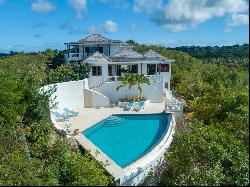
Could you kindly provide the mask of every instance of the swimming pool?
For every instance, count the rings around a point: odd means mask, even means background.
[[[96,146],[109,157],[118,165],[122,168],[126,167],[146,154],[150,151],[161,141],[164,136],[168,131],[170,122],[170,115],[165,113],[163,114],[142,114],[122,115],[112,115],[105,119],[88,129],[87,129],[81,133],[92,142]]]

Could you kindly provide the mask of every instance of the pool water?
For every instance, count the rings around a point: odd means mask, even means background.
[[[123,168],[135,161],[153,149],[155,145],[159,143],[167,132],[169,128],[170,118],[170,114],[135,114],[131,115],[112,115],[105,119],[88,129],[81,133],[90,140],[96,146],[110,158],[115,162],[122,168]]]

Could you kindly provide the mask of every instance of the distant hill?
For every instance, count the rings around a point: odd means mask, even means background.
[[[192,56],[196,58],[202,59],[215,58],[248,58],[249,54],[249,44],[245,44],[241,45],[235,44],[237,45],[229,46],[224,46],[220,47],[216,46],[208,46],[204,47],[196,46],[186,46],[171,48],[167,48],[170,49],[186,52]]]
[[[10,51],[10,53],[0,53],[0,57],[11,56],[17,54],[19,52]]]
[[[4,53],[0,53],[0,57],[7,56],[10,54]]]

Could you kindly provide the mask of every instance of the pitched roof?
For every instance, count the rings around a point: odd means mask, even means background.
[[[143,55],[137,52],[131,48],[121,48],[119,51],[110,56],[110,59],[115,62],[123,62],[121,61],[125,62],[134,61],[144,60],[144,59]]]
[[[105,37],[99,34],[92,34],[88,36],[85,38],[78,41],[81,42],[98,42],[106,41],[110,40]]]
[[[133,45],[129,44],[125,42],[121,43],[120,47],[123,48],[133,48]]]
[[[103,44],[118,43],[122,43],[122,41],[120,40],[112,40],[105,37],[99,34],[92,34],[88,36],[87,37],[76,42],[72,42],[66,43],[64,44]]]
[[[92,64],[91,63],[97,64],[95,63],[106,63],[111,62],[109,58],[97,51],[98,52],[96,52],[89,56],[83,61],[88,63]]]
[[[151,49],[150,49],[144,53],[143,56],[148,60],[161,60],[162,61],[167,60],[167,58],[163,56]]]

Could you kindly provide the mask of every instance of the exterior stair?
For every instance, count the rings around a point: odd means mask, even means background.
[[[112,117],[109,117],[103,126],[106,127],[115,127],[120,126],[126,123],[127,121],[126,119],[115,116],[110,116]]]

